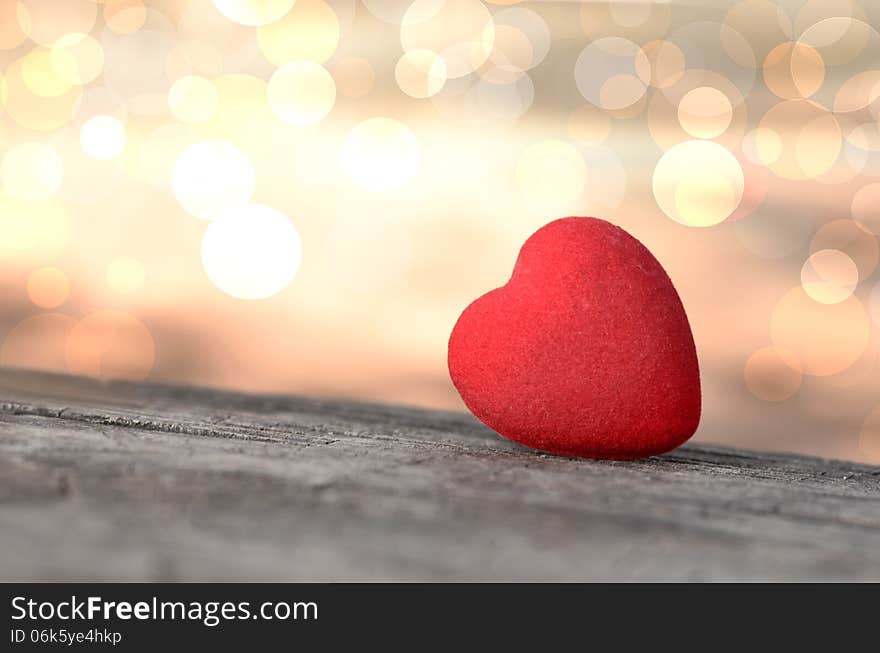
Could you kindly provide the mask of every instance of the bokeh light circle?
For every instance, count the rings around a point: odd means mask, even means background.
[[[707,227],[723,222],[735,212],[742,199],[744,188],[744,178],[742,168],[734,155],[721,145],[710,141],[693,140],[679,143],[668,150],[657,163],[653,175],[653,192],[658,205],[665,214],[677,222],[686,226]]]
[[[288,13],[295,4],[296,0],[212,0],[218,11],[230,20],[241,25],[250,26],[264,25],[276,21]]]
[[[300,266],[302,250],[300,237],[292,222],[279,211],[269,206],[250,204],[225,211],[212,221],[205,232],[201,246],[201,258],[204,269],[211,282],[224,293],[236,298],[248,300],[266,299],[282,291],[292,281]]]
[[[332,109],[336,100],[336,87],[333,77],[322,65],[309,61],[296,61],[287,63],[274,72],[269,81],[267,88],[267,96],[270,107],[277,117],[285,123],[295,125],[313,125],[319,123]]]
[[[824,249],[813,253],[804,264],[801,271],[801,280],[804,291],[814,300],[826,304],[832,304],[841,302],[851,296],[859,280],[858,268],[851,258],[841,251],[832,249]]]
[[[768,54],[763,63],[763,76],[766,86],[777,96],[784,99],[807,98],[813,95],[821,86],[825,77],[824,61],[815,49],[806,44],[790,41],[779,45]]]
[[[115,117],[108,115],[99,115],[93,117],[84,123],[80,131],[80,140],[83,150],[91,157],[102,160],[112,159],[120,155],[125,147],[127,139],[125,126]]]
[[[27,289],[28,296],[32,303],[42,309],[53,309],[64,303],[69,296],[70,286],[67,276],[61,269],[53,266],[47,266],[35,270],[28,276]]]
[[[727,96],[716,88],[704,86],[693,89],[685,94],[678,106],[678,119],[683,129],[691,136],[695,138],[709,139],[719,136],[727,129],[733,119],[733,108]]]
[[[72,85],[76,84],[83,85],[92,82],[102,73],[104,64],[104,54],[103,49],[98,41],[88,34],[76,33],[68,33],[58,39],[53,45],[49,54],[49,60],[55,74],[62,79]]]

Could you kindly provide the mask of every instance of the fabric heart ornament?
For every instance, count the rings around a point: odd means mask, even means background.
[[[700,420],[701,398],[698,362],[693,337],[682,303],[668,275],[647,248],[621,228],[596,218],[571,217],[553,221],[537,231],[524,243],[508,283],[476,299],[463,311],[451,334],[448,350],[448,366],[453,383],[473,414],[501,435],[530,447],[559,454],[599,458],[629,459],[664,453],[684,443],[695,431]]]

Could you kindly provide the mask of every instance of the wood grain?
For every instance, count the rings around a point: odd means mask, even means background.
[[[690,445],[667,455],[637,462],[588,461],[534,453],[504,440],[465,414],[292,397],[242,395],[211,390],[91,380],[4,369],[0,374],[0,574],[2,580],[758,580],[880,580],[880,468],[808,458]]]

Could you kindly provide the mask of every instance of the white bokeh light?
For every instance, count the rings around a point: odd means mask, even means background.
[[[172,172],[172,187],[175,197],[187,213],[202,219],[212,219],[225,210],[242,206],[251,201],[255,188],[255,173],[251,160],[241,149],[225,141],[207,141],[191,145],[178,157]]]
[[[267,298],[280,292],[289,284],[298,271],[301,260],[301,239],[292,222],[281,212],[269,206],[252,204],[227,210],[209,225],[203,237],[201,247],[201,257],[204,270],[213,284],[226,294],[240,299],[251,300]]]
[[[113,159],[121,154],[125,147],[126,141],[126,133],[124,125],[115,117],[108,115],[98,115],[88,120],[82,127],[80,131],[80,142],[83,149],[88,155],[96,159],[103,160]]]
[[[333,108],[336,98],[336,86],[333,78],[327,70],[320,64],[308,61],[296,61],[288,63],[276,70],[269,80],[267,88],[267,96],[270,107],[277,117],[285,123],[295,125],[313,125],[319,123]]]
[[[231,21],[246,26],[256,26],[268,24],[278,20],[290,11],[294,5],[296,0],[212,0],[218,11]]]

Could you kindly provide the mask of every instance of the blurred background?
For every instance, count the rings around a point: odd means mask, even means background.
[[[619,224],[645,243],[668,269],[688,311],[700,354],[705,398],[698,440],[880,463],[880,282],[877,272],[880,204],[880,4],[867,0],[529,2],[461,0],[0,0],[0,364],[97,376],[208,385],[247,391],[312,394],[463,410],[446,372],[446,339],[460,312],[473,298],[507,281],[521,243],[542,224],[566,215],[595,215]]]

